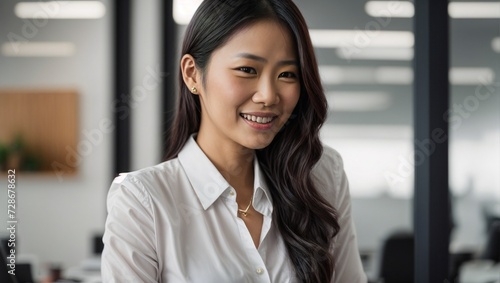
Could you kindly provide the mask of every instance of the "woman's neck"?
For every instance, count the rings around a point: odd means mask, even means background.
[[[253,162],[254,158],[254,150],[246,148],[231,141],[213,141],[207,136],[198,134],[195,139],[198,145],[230,185],[236,190],[238,194],[247,194],[248,190],[253,191],[254,175],[254,166]]]

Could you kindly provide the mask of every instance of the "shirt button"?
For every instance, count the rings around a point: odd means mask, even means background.
[[[256,271],[257,274],[263,274],[264,272],[265,271],[261,268],[257,268]]]
[[[230,192],[231,197],[232,195],[233,197],[235,193],[232,189]]]

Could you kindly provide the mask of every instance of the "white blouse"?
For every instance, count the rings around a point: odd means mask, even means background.
[[[103,282],[154,282],[193,283],[288,282],[297,282],[280,233],[272,220],[273,206],[271,196],[255,154],[254,163],[254,184],[253,207],[263,215],[263,225],[259,244],[257,249],[244,222],[237,215],[236,192],[214,166],[195,141],[196,132],[190,137],[177,158],[133,172],[121,174],[114,179],[108,194],[107,205],[108,213],[103,240],[102,267]],[[363,283],[367,281],[363,271],[357,247],[356,236],[351,217],[351,206],[348,184],[340,155],[334,150],[324,144],[324,153],[312,172],[313,179],[318,188],[337,210],[341,229],[335,239],[331,249],[336,260],[336,269],[331,282]]]

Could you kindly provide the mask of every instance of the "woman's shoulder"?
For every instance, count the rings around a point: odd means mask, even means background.
[[[337,178],[341,177],[343,170],[343,161],[342,157],[339,152],[335,149],[323,143],[322,142],[323,150],[320,158],[313,168],[313,173],[320,176],[325,177],[333,174]]]
[[[311,172],[312,178],[317,188],[323,195],[326,199],[334,202],[345,193],[347,181],[344,171],[343,160],[340,153],[335,149],[323,143],[323,152],[318,162],[316,163]],[[339,205],[336,203],[331,203],[335,206]]]
[[[129,181],[140,181],[138,182],[156,181],[159,179],[166,179],[170,178],[175,179],[175,175],[178,171],[180,164],[177,157],[169,160],[159,163],[128,172],[122,172],[115,178],[113,182],[122,182],[126,180]]]
[[[111,185],[110,192],[113,190],[127,190],[134,194],[138,198],[142,200],[146,199],[153,193],[155,193],[155,188],[163,187],[167,184],[174,182],[178,177],[180,166],[178,159],[174,158],[166,161],[129,172],[123,172],[114,178]]]

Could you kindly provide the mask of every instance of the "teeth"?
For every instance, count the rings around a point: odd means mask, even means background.
[[[256,122],[262,124],[266,124],[272,121],[274,119],[271,117],[259,117],[251,115],[246,114],[242,114],[243,118],[247,119],[248,120]]]

